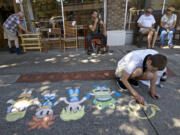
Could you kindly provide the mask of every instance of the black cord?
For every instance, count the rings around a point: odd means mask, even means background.
[[[142,110],[143,112],[147,118],[147,120],[148,120],[150,124],[153,128],[155,131],[157,135],[160,135],[158,131],[151,121],[148,117],[148,116],[144,110],[143,108]]]

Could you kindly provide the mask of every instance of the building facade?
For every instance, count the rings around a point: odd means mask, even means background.
[[[125,32],[124,28],[125,22],[125,16],[126,0],[64,0],[63,3],[64,12],[65,20],[74,20],[80,25],[88,24],[87,23],[90,16],[90,12],[94,9],[98,10],[100,14],[102,19],[103,19],[107,26],[108,34],[108,44],[113,46],[120,45],[124,45],[125,43]],[[61,15],[61,3],[55,0],[23,0],[24,10],[26,14],[26,21],[28,22],[28,26],[32,28],[32,20],[47,20],[51,18],[52,16],[56,16]]]

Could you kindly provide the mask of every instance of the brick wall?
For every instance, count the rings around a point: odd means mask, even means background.
[[[110,30],[122,30],[124,26],[124,22],[125,6],[125,0],[107,0],[107,29]]]

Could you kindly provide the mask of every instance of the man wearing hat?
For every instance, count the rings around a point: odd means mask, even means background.
[[[175,11],[175,8],[171,7],[170,6],[167,10],[166,14],[163,15],[161,19],[161,30],[160,28],[161,33],[160,38],[161,46],[159,47],[163,48],[164,44],[165,36],[168,35],[168,44],[169,48],[173,49],[171,48],[175,47],[173,45],[173,34],[175,31],[175,29],[177,18],[176,14],[172,13]]]

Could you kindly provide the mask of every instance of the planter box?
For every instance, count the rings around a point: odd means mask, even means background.
[[[133,44],[133,40],[134,32],[132,30],[128,30],[126,31],[125,44],[128,45],[129,45]]]
[[[107,40],[107,44],[110,46],[121,46],[125,45],[125,43],[126,31],[122,30],[119,30],[115,31],[108,31],[107,33],[108,39]]]

